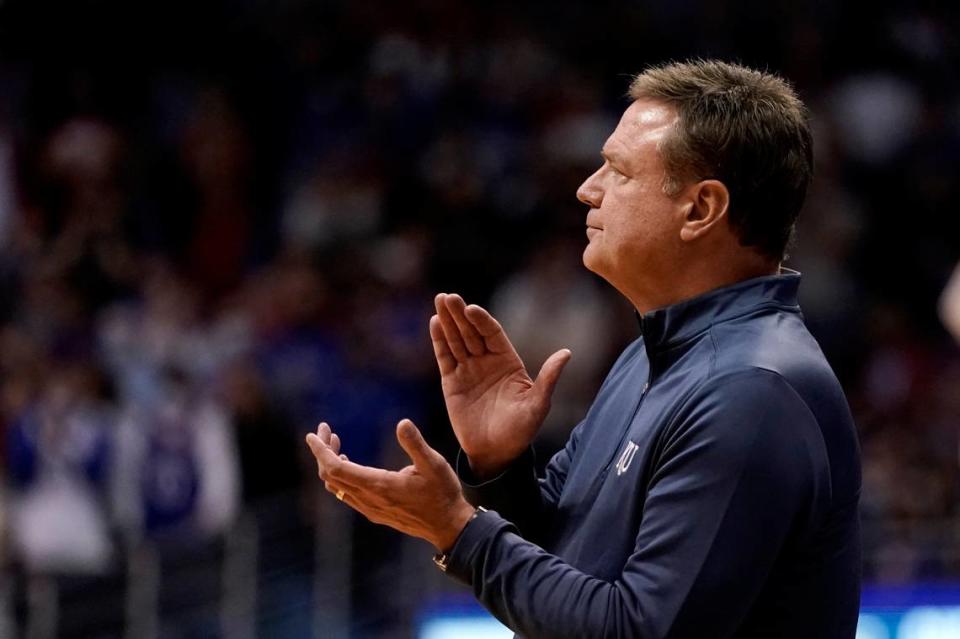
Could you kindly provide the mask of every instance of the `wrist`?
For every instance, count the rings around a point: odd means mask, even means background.
[[[441,550],[432,557],[433,561],[443,572],[447,572],[450,560],[450,555],[456,543],[466,526],[481,513],[487,510],[479,505],[476,509],[473,509],[469,517],[460,530],[457,536],[447,550]]]
[[[445,554],[451,551],[460,535],[466,526],[477,514],[477,509],[462,499],[449,519],[449,524],[441,535],[432,542],[440,554]]]
[[[472,474],[478,481],[485,481],[493,478],[501,474],[510,464],[512,460],[500,460],[471,455],[466,452],[467,460]]]

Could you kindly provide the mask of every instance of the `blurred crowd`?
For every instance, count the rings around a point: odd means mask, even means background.
[[[574,351],[538,448],[544,461],[581,416],[617,352],[638,334],[630,307],[580,264],[585,209],[574,197],[576,187],[599,163],[599,149],[623,110],[629,75],[654,62],[697,55],[724,57],[778,71],[793,81],[813,112],[818,169],[788,265],[804,273],[801,299],[807,319],[846,388],[860,431],[864,460],[865,578],[883,584],[960,578],[960,353],[936,318],[937,298],[960,253],[960,102],[958,14],[935,3],[692,2],[408,3],[325,2],[168,4],[136,16],[122,3],[75,3],[50,19],[43,4],[9,0],[0,6],[0,466],[0,565],[12,574],[99,574],[114,565],[125,549],[149,539],[168,548],[198,546],[224,536],[243,514],[286,498],[282,516],[313,525],[318,485],[302,437],[322,419],[333,424],[353,460],[396,468],[404,462],[392,440],[397,419],[410,416],[447,455],[453,449],[427,331],[434,293],[456,291],[500,317],[532,373],[558,347]]]

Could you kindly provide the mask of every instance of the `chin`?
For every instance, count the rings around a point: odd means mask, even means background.
[[[594,273],[603,277],[601,265],[597,257],[592,254],[590,244],[584,251],[582,257],[582,262],[586,269]]]

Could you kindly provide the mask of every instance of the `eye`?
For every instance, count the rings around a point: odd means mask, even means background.
[[[602,168],[609,169],[609,171],[621,181],[625,181],[629,179],[629,176],[612,163],[608,157],[603,156],[604,163]]]
[[[618,177],[624,179],[628,179],[629,176],[628,176],[614,165],[610,164],[610,168],[613,173]]]

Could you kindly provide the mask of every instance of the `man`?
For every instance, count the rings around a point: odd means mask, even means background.
[[[536,381],[531,380],[499,324],[487,312],[455,295],[438,295],[430,327],[450,419],[462,449],[456,474],[407,419],[398,424],[398,439],[414,463],[397,473],[356,466],[338,455],[340,442],[325,423],[308,440],[328,489],[372,520],[431,541],[441,552],[437,560],[448,573],[471,586],[481,603],[521,637],[622,638],[707,637],[853,638],[858,610],[860,545],[857,507],[860,481],[858,446],[849,410],[838,382],[803,323],[796,297],[800,274],[779,269],[812,172],[811,137],[805,109],[788,85],[775,76],[716,61],[698,61],[651,68],[632,81],[632,102],[602,150],[603,165],[579,187],[578,198],[589,206],[584,264],[628,297],[638,312],[641,336],[620,355],[587,415],[538,481],[529,447],[549,407],[551,391],[570,353],[560,350],[546,361]]]

